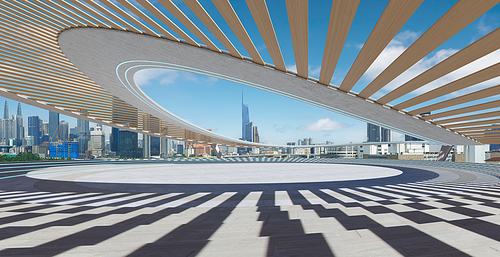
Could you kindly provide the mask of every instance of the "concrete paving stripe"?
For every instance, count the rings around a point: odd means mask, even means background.
[[[63,196],[51,198],[45,199],[36,200],[26,201],[24,202],[35,203],[43,203],[55,201],[64,200],[70,198],[83,197],[92,196],[90,195],[95,195],[98,193],[87,193],[83,194],[74,194]]]
[[[173,208],[179,206],[197,199],[206,195],[211,194],[209,193],[195,193],[197,194],[190,195],[180,199],[158,206],[156,207],[161,208]]]
[[[407,190],[401,190],[387,187],[381,186],[374,186],[372,187],[377,188],[379,189],[391,191],[405,194],[409,195],[418,196],[431,196],[427,194],[426,194],[411,192]]]
[[[143,214],[142,210],[135,211],[124,214],[112,214],[103,216],[70,226],[53,226],[36,230],[31,232],[8,238],[0,241],[0,249],[19,247],[25,248],[28,247],[35,247],[60,239],[97,226],[109,226],[109,224],[113,224],[121,222],[137,216]],[[33,240],[33,238],[37,238],[37,240]]]
[[[140,193],[142,194],[128,195],[124,197],[111,199],[85,204],[85,206],[92,206],[94,207],[103,206],[107,205],[121,202],[137,198],[146,196],[152,194],[150,193]]]
[[[360,202],[354,199],[344,195],[338,192],[328,189],[320,189],[320,191],[329,195],[341,201],[342,202],[347,203]]]
[[[287,191],[275,191],[275,206],[292,205],[293,205],[293,203],[289,196]]]
[[[9,200],[9,198],[25,196],[30,195],[34,195],[47,194],[47,192],[35,192],[23,193],[25,192],[17,194],[16,194],[4,196],[0,196],[0,199],[4,199]]]
[[[183,193],[170,193],[168,194],[162,195],[150,198],[137,201],[122,205],[118,206],[119,207],[139,207],[145,205],[162,200],[167,199],[181,194]]]
[[[200,206],[189,208],[179,213],[166,216],[150,224],[138,226],[123,232],[92,246],[92,251],[97,252],[104,252],[109,253],[109,249],[119,246],[120,256],[124,256],[134,252],[134,251],[148,243],[154,242],[181,226],[188,223],[204,213],[210,210],[214,204],[209,204],[204,208],[200,208]],[[163,206],[168,208],[175,207],[194,200],[211,193],[197,193],[172,202]],[[70,256],[80,255],[84,256],[88,255],[88,249],[84,247],[80,246],[63,253],[61,255]],[[218,203],[222,202],[232,196],[232,192],[228,194],[223,194],[211,199]],[[139,237],[136,235],[142,235]],[[125,244],[122,242],[128,242]],[[2,245],[1,240],[0,245]]]
[[[438,195],[449,194],[445,192],[444,192],[429,190],[430,189],[425,189],[414,187],[405,186],[393,185],[387,185],[387,187],[398,188],[405,190],[415,191],[419,192],[423,192],[429,194],[429,193],[434,195]]]
[[[257,206],[257,204],[263,192],[261,191],[255,191],[251,192],[236,206],[237,208],[242,207],[250,207]]]
[[[377,201],[388,200],[377,196],[375,196],[365,193],[357,191],[353,189],[347,188],[339,188],[339,189],[349,193],[354,194],[367,199],[374,201]]]
[[[94,200],[99,200],[103,198],[118,196],[126,194],[127,193],[114,193],[112,194],[106,194],[95,196],[88,197],[84,197],[79,199],[65,201],[61,202],[53,203],[51,204],[62,205],[68,205],[75,204],[83,202],[86,202]]]
[[[211,208],[219,206],[221,204],[234,195],[238,193],[236,192],[225,192],[220,195],[205,202],[197,206],[196,208],[204,208],[209,207]]]
[[[47,193],[45,194],[41,194],[29,196],[20,197],[16,198],[10,198],[7,200],[12,201],[22,201],[31,199],[42,198],[56,196],[64,196],[69,194],[67,193]]]
[[[366,191],[376,193],[381,195],[385,195],[390,197],[403,199],[410,198],[410,197],[402,195],[400,195],[384,191],[371,188],[363,187],[357,187],[357,189],[365,190]]]
[[[309,202],[314,205],[318,204],[320,205],[324,205],[328,204],[327,202],[313,193],[309,190],[298,190],[299,193]]]
[[[22,193],[27,193],[27,191],[6,191],[8,192],[4,192],[0,193],[0,196],[5,195],[15,194]]]

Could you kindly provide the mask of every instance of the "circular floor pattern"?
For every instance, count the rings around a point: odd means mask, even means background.
[[[140,184],[144,183],[153,184],[251,184],[284,183],[324,182],[337,181],[345,181],[371,179],[390,177],[404,173],[399,170],[385,167],[339,164],[314,164],[292,163],[254,163],[252,164],[213,164],[201,165],[197,164],[189,165],[162,164],[158,165],[122,167],[118,168],[106,166],[101,168],[91,167],[76,170],[70,173],[47,173],[48,171],[39,171],[30,173],[29,177],[34,178],[68,181],[68,179],[78,182],[87,183],[123,183]]]

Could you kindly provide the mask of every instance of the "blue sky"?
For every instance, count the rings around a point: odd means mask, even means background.
[[[261,141],[265,143],[282,144],[306,137],[312,137],[315,142],[333,141],[339,143],[360,142],[366,140],[366,123],[280,96],[233,83],[188,73],[165,70],[146,70],[136,74],[136,81],[151,98],[175,114],[203,128],[212,128],[215,132],[238,139],[241,135],[241,92],[245,93],[245,103],[249,105],[251,121],[259,128]],[[458,1],[448,0],[433,1],[426,0],[417,10],[379,57],[354,87],[352,91],[359,92],[436,21]],[[492,9],[442,45],[374,95],[373,98],[377,98],[407,81],[500,26],[500,4]],[[359,6],[333,77],[331,83],[339,85],[348,71],[388,2],[387,0],[362,0]],[[309,0],[309,76],[318,78],[322,60],[332,1]],[[293,70],[295,63],[286,9],[285,0],[267,0],[267,4],[287,69]],[[500,60],[500,51],[496,51],[413,92],[410,96],[414,96],[467,75],[496,63]],[[265,62],[273,63],[245,2],[245,1],[230,1]],[[242,55],[249,56],[211,1],[200,0],[201,3]],[[500,84],[500,79],[496,78],[482,83],[413,107],[409,110],[495,85]],[[181,0],[173,2],[220,48],[225,49]],[[38,109],[23,104],[24,116],[40,115],[45,121],[48,117],[48,111]],[[182,29],[199,42],[195,36],[155,1],[151,1]],[[76,125],[76,119],[68,117],[60,117],[71,124]],[[405,96],[390,103],[397,104],[409,98]],[[10,101],[11,115],[18,104]],[[403,136],[399,134],[394,134],[393,138],[398,141]],[[499,99],[492,96],[489,101]],[[132,1],[138,8],[143,8]]]

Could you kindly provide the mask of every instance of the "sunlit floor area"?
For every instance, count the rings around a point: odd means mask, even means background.
[[[0,256],[299,256],[498,256],[500,252],[500,166],[480,164],[410,161],[319,159],[228,158],[224,159],[182,159],[137,161],[46,162],[36,163],[0,164]]]

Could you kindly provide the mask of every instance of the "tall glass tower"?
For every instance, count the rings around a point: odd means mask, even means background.
[[[246,125],[250,122],[249,117],[249,109],[247,104],[246,106],[243,102],[243,92],[242,95],[242,138],[243,140],[247,140],[246,135],[247,135],[246,130]],[[250,140],[251,142],[251,137]]]
[[[49,137],[51,142],[56,142],[58,141],[59,133],[59,113],[49,111]]]

